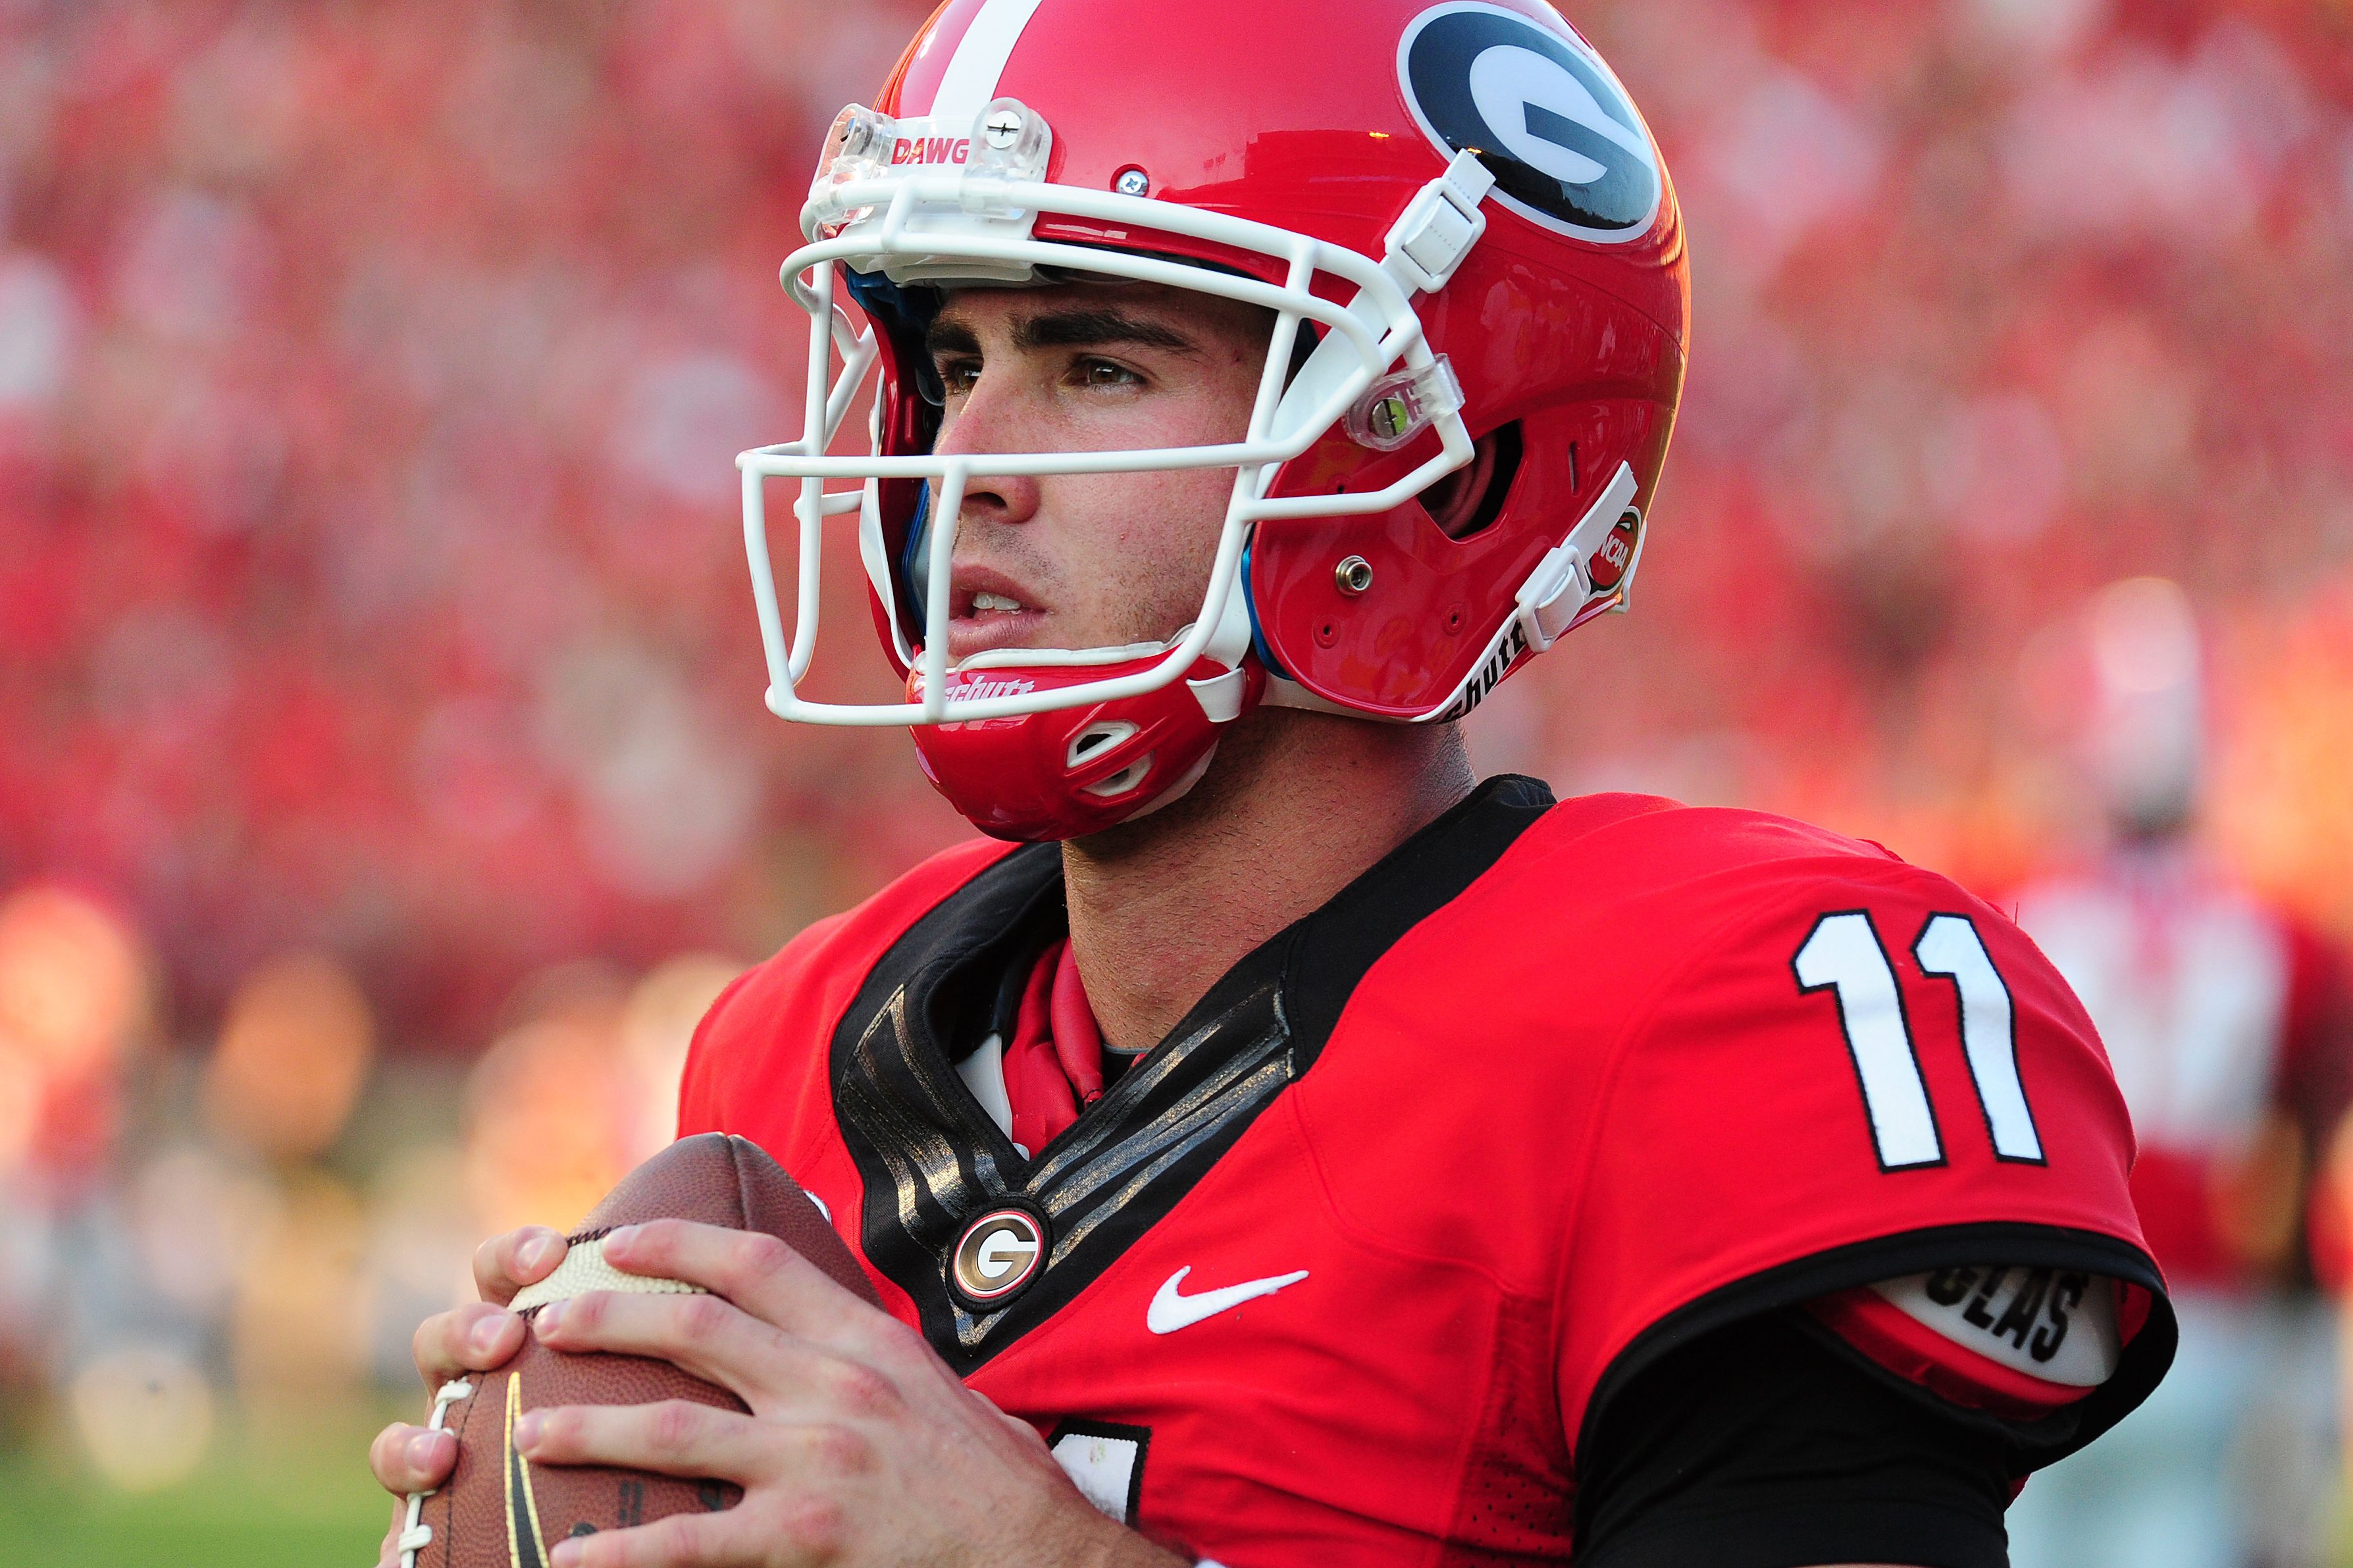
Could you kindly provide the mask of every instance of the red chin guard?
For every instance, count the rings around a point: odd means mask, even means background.
[[[1129,821],[1181,797],[1207,770],[1225,724],[1257,706],[1266,686],[1262,671],[1249,658],[1237,670],[1205,657],[1183,679],[1145,694],[1038,714],[919,726],[912,733],[924,774],[956,810],[989,836],[1020,843],[1077,838]],[[1159,654],[1109,666],[986,668],[951,674],[949,702],[1067,688],[1146,671],[1166,656]],[[922,699],[921,668],[907,679],[910,700]]]

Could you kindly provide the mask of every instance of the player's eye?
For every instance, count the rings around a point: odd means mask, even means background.
[[[936,368],[946,395],[950,396],[968,395],[981,374],[981,364],[977,359],[951,359],[937,362]]]
[[[1127,387],[1143,385],[1144,378],[1134,370],[1114,361],[1089,356],[1080,359],[1073,366],[1073,379],[1086,387]]]

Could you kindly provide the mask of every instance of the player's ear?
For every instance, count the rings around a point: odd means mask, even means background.
[[[1514,421],[1474,440],[1472,462],[1430,486],[1420,496],[1421,503],[1442,531],[1454,539],[1467,538],[1492,523],[1500,514],[1518,468],[1522,450],[1519,425]]]

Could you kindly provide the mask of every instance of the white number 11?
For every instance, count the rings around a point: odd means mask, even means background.
[[[1822,915],[1796,955],[1793,965],[1801,993],[1835,990],[1841,1028],[1858,1077],[1880,1164],[1886,1171],[1942,1164],[1945,1156],[1895,973],[1867,913],[1857,910]],[[1912,948],[1922,973],[1952,981],[1957,996],[1961,1043],[1995,1153],[2002,1161],[2042,1163],[2044,1154],[2018,1070],[2012,999],[1973,923],[1964,915],[1932,914]]]

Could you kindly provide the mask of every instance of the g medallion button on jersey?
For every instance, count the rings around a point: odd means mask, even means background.
[[[950,1271],[951,1282],[957,1295],[974,1308],[1001,1306],[1021,1292],[1038,1274],[1047,1253],[1045,1220],[1028,1208],[1009,1205],[990,1210],[966,1228],[954,1253]]]

